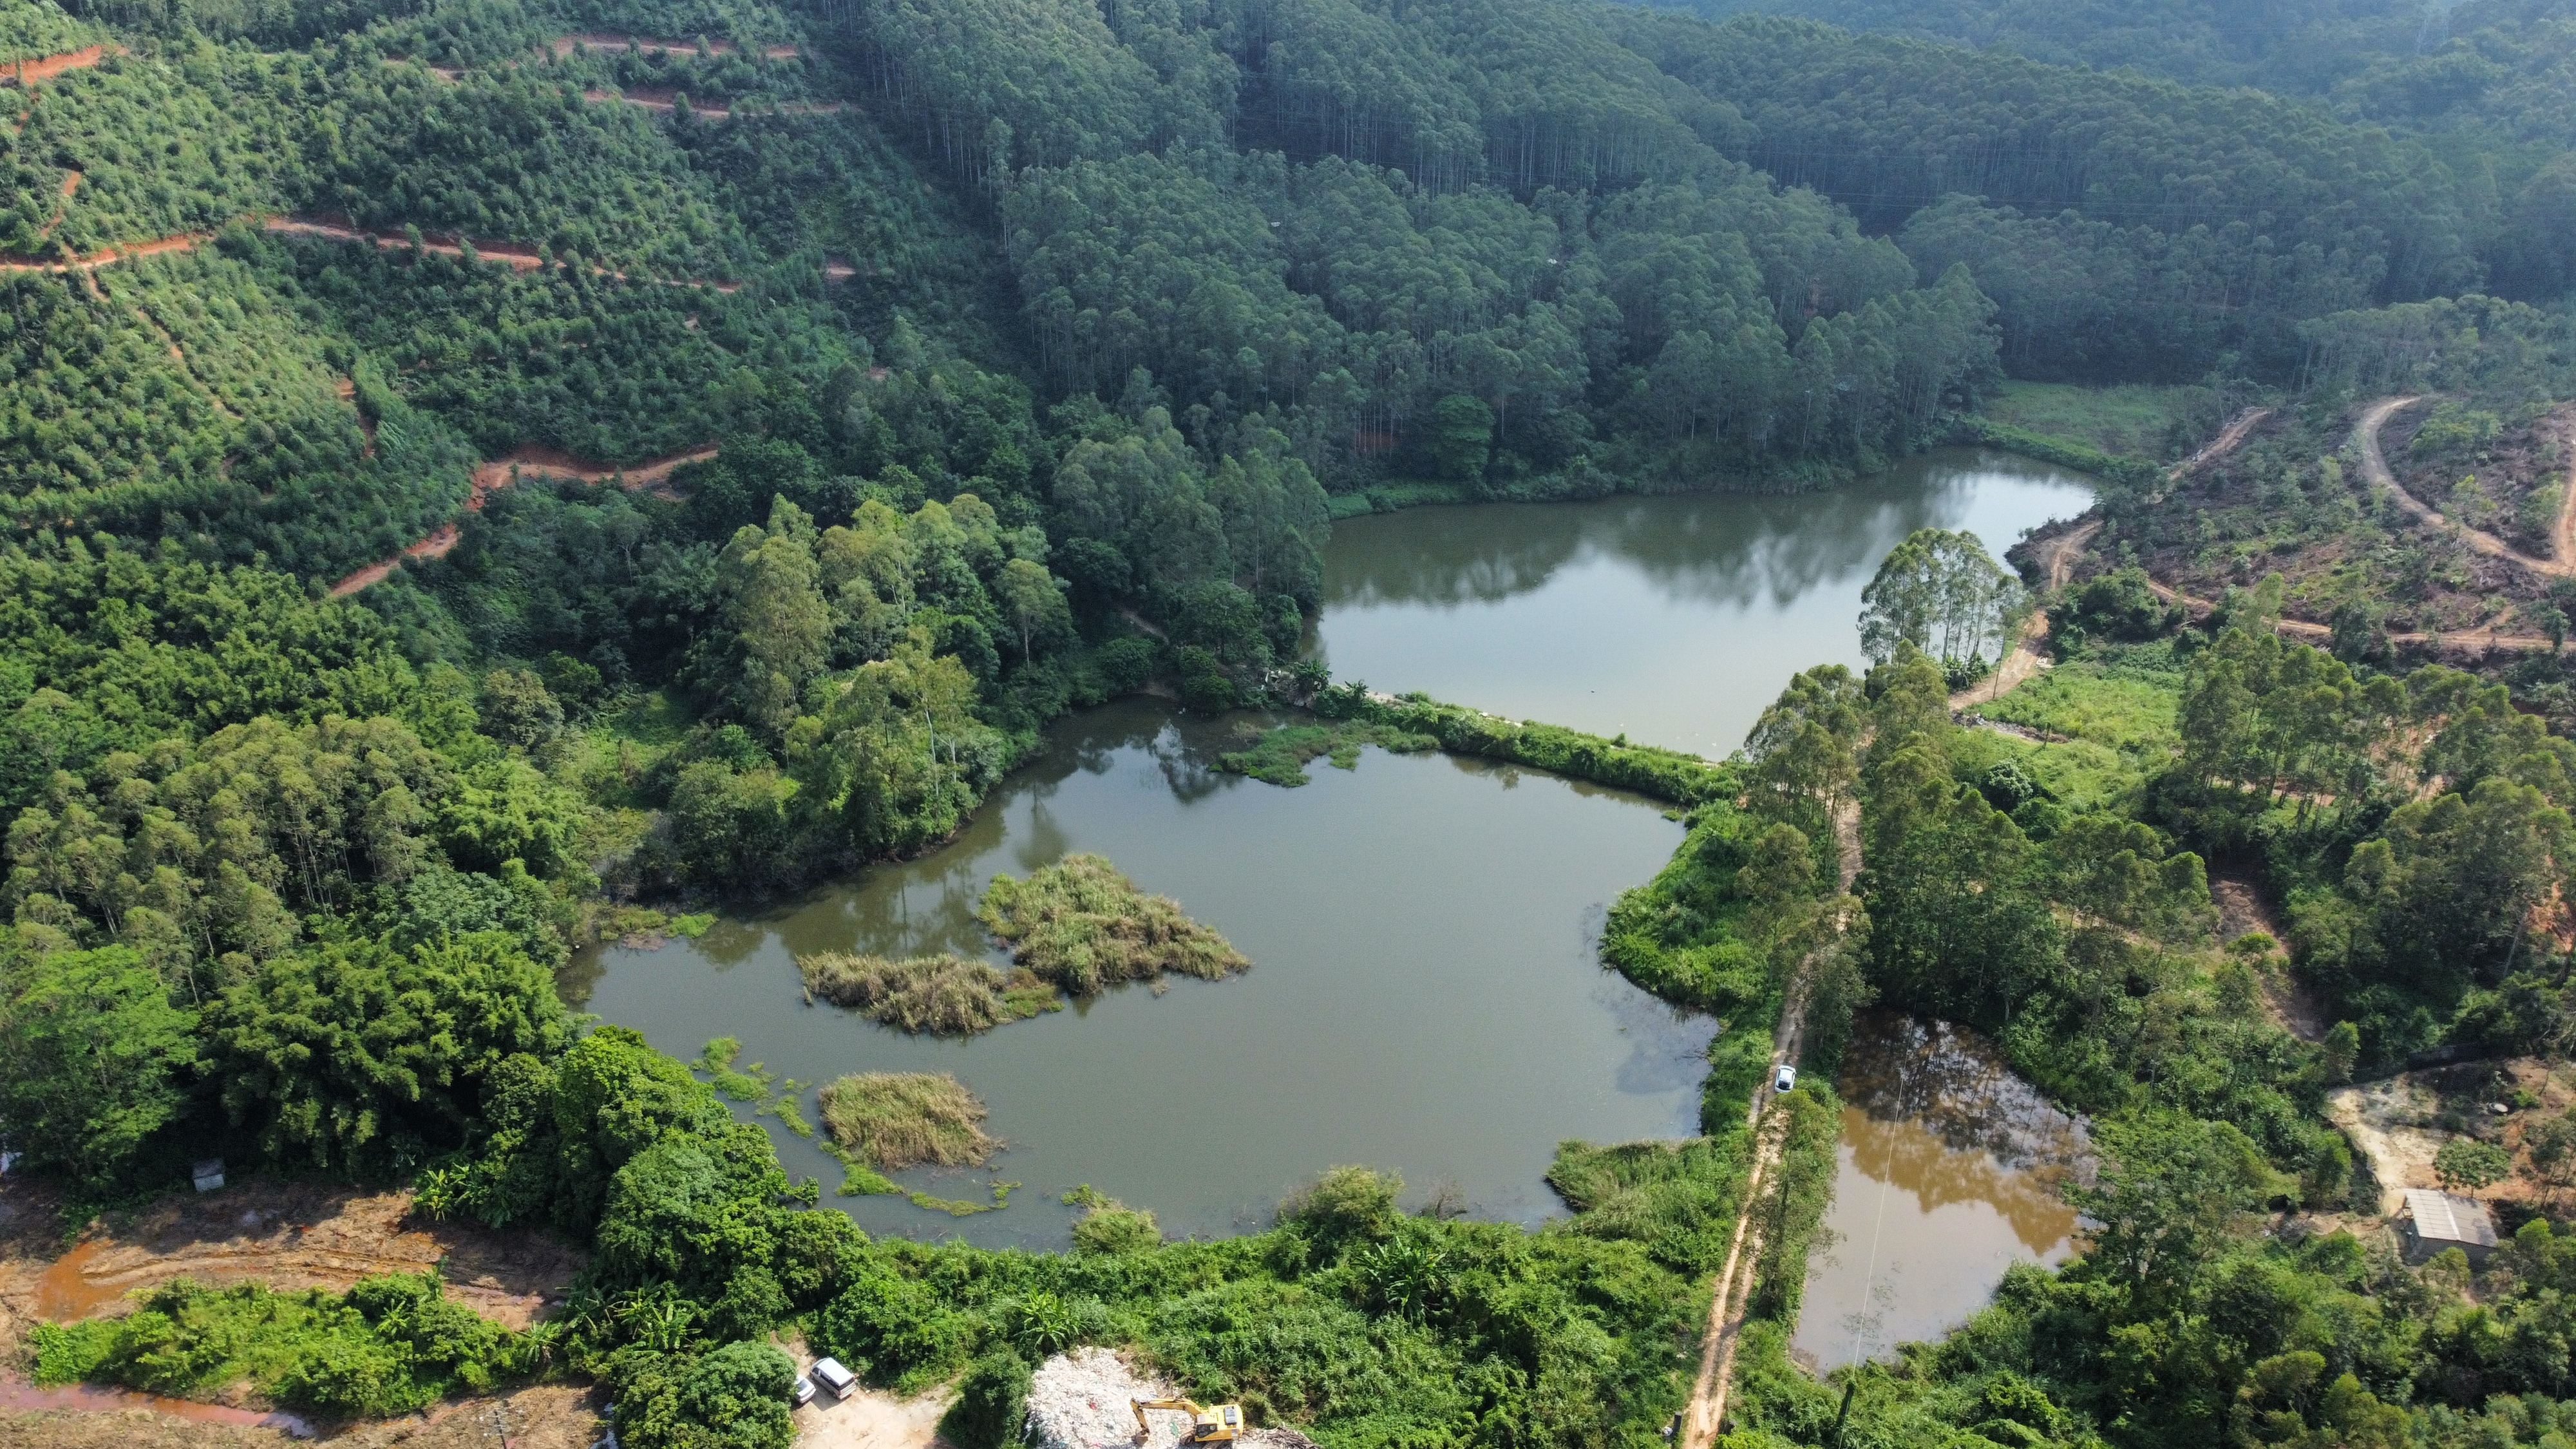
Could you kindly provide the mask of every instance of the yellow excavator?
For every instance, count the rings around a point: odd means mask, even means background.
[[[1179,1410],[1192,1416],[1192,1427],[1180,1438],[1182,1444],[1213,1444],[1234,1442],[1244,1426],[1242,1410],[1238,1404],[1228,1403],[1209,1408],[1186,1398],[1131,1399],[1131,1407],[1140,1426],[1136,1438],[1143,1440],[1151,1434],[1150,1426],[1145,1416],[1148,1409]]]

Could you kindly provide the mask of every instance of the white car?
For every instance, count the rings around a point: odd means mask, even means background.
[[[836,1399],[845,1397],[857,1387],[857,1377],[834,1358],[826,1357],[815,1362],[809,1372],[811,1378],[833,1393]]]
[[[799,1408],[813,1401],[817,1391],[815,1383],[809,1376],[799,1376],[795,1382],[792,1394],[792,1403]]]
[[[1774,1081],[1775,1092],[1786,1093],[1794,1089],[1797,1074],[1795,1066],[1784,1064],[1778,1068]]]

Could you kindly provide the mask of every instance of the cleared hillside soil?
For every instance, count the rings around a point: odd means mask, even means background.
[[[2373,480],[2397,491],[2397,502],[2430,524],[2456,532],[2475,549],[2554,577],[2576,576],[2576,487],[2569,486],[2569,446],[2576,438],[2576,405],[2562,407],[2504,432],[2474,457],[2418,456],[2411,446],[2435,411],[2436,398],[2387,399],[2365,414],[2360,427],[2365,468]],[[2463,516],[2462,480],[2472,478],[2485,501],[2478,516]],[[2382,422],[2374,445],[2368,436],[2373,418]],[[2555,489],[2554,507],[2546,492]]]
[[[93,45],[81,49],[49,56],[0,63],[0,77],[14,79],[22,86],[32,85],[68,71],[96,65],[110,53],[122,53],[124,48]]]
[[[2500,545],[2487,550],[2456,529],[2428,527],[2420,502],[2390,487],[2388,508],[2372,509],[2368,443],[2374,418],[2384,423],[2393,398],[2358,411],[2335,481],[2306,443],[2294,438],[2295,416],[2274,413],[2253,421],[2240,446],[2172,479],[2154,506],[2113,516],[2083,574],[2102,568],[2125,547],[2169,593],[2200,612],[2232,587],[2249,587],[2278,572],[2286,584],[2284,632],[2322,641],[2334,605],[2358,590],[2391,602],[2384,625],[2397,643],[2429,643],[2437,634],[2446,654],[2469,649],[2531,647],[2515,607],[2540,597],[2550,580]],[[2365,501],[2365,520],[2352,527],[2333,495],[2340,488]]]

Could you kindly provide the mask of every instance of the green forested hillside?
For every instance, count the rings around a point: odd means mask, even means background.
[[[2557,653],[2576,595],[2355,478],[2354,404],[2385,394],[2400,482],[2528,550],[2552,541],[2576,371],[2576,184],[2556,7],[2472,0],[2435,27],[2384,5],[1810,6],[1825,18],[1703,18],[1578,0],[0,0],[0,1138],[73,1215],[148,1200],[217,1149],[240,1171],[411,1187],[422,1211],[588,1247],[574,1302],[526,1336],[442,1307],[434,1280],[368,1279],[346,1294],[164,1289],[127,1318],[35,1333],[32,1372],[374,1415],[541,1373],[605,1382],[630,1449],[785,1449],[785,1330],[895,1388],[951,1383],[1002,1406],[1032,1359],[1079,1342],[1142,1348],[1186,1385],[1349,1449],[1651,1449],[1683,1403],[1708,1289],[1753,1190],[1763,1033],[1729,1031],[1689,1143],[1562,1148],[1551,1176],[1571,1215],[1541,1231],[1398,1212],[1390,1181],[1336,1169],[1246,1238],[1164,1246],[1150,1215],[1095,1199],[1067,1256],[868,1241],[679,1063],[567,1017],[547,978],[575,949],[945,841],[1062,712],[1151,687],[1200,712],[1306,703],[1376,730],[1664,796],[1690,824],[1673,866],[1609,913],[1607,959],[1667,999],[1761,1023],[1819,962],[1813,1079],[1785,1098],[1784,1177],[1730,1449],[1799,1445],[2552,1444],[2573,1424],[2557,1230],[2524,1231],[2476,1301],[2332,1233],[2259,1235],[2257,1211],[2332,1213],[2361,1200],[2324,1091],[2425,1050],[2563,1051],[2567,678]],[[2058,673],[1990,706],[2021,733],[1954,726],[1940,669],[1916,654],[1803,676],[1728,765],[1339,685],[1300,655],[1334,515],[1390,495],[1542,500],[1637,490],[1822,486],[1969,437],[2103,466],[2101,532],[2057,612]],[[1867,994],[1989,1028],[2022,1073],[2103,1125],[2094,1250],[2064,1274],[2023,1273],[1965,1333],[1860,1375],[1849,1422],[1780,1343],[1833,1157],[1835,1019]],[[2216,941],[2206,861],[2224,856],[2280,893],[2299,970],[2342,1026],[2302,1042],[2261,1014],[2277,943]],[[2540,631],[2487,681],[2400,657],[2499,624]],[[2137,385],[2019,391],[2018,432],[1977,416],[2006,381]],[[1853,807],[1867,867],[1847,899],[1829,889]],[[1009,1443],[1000,1412],[951,1423],[960,1449]],[[2167,474],[2232,415],[2241,447]]]

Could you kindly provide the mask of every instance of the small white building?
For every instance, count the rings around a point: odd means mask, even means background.
[[[2419,1265],[2453,1246],[2461,1249],[2473,1267],[2481,1266],[2497,1244],[2497,1236],[2487,1208],[2477,1200],[2428,1189],[2405,1189],[2398,1222],[2405,1244],[2405,1261]]]

